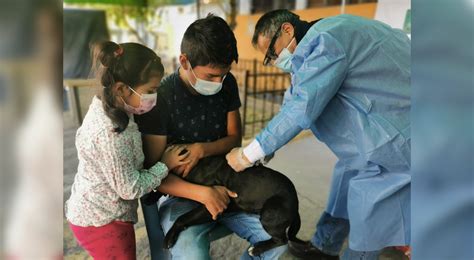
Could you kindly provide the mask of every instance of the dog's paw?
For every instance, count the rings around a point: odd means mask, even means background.
[[[251,246],[248,250],[249,255],[253,257],[257,257],[259,256],[266,251],[264,248],[264,247],[257,245],[253,246]]]
[[[248,250],[248,254],[253,257],[255,256],[253,252],[255,247],[253,246],[251,246]]]
[[[168,249],[169,249],[174,246],[177,240],[179,234],[176,234],[176,232],[168,232],[168,233],[165,237],[164,241],[163,242],[163,248]]]

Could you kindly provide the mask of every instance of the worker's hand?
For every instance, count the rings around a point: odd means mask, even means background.
[[[213,220],[216,220],[219,215],[226,209],[228,204],[230,201],[229,197],[235,198],[238,196],[236,193],[229,190],[223,186],[214,186],[212,187],[206,187],[205,192],[202,193],[202,196],[199,201],[206,206],[206,208],[212,216]]]
[[[243,148],[242,147],[238,147],[231,150],[226,156],[227,162],[236,172],[240,172],[253,165],[244,154],[243,152]]]

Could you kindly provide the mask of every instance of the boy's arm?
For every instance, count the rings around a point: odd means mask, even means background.
[[[217,140],[213,142],[201,143],[196,143],[188,145],[187,149],[190,153],[189,157],[190,163],[177,168],[175,172],[185,177],[198,162],[202,158],[214,155],[225,154],[229,152],[232,148],[241,146],[242,135],[241,132],[241,122],[240,113],[238,109],[236,109],[227,113],[227,136]]]
[[[162,182],[158,189],[162,193],[163,193],[196,201],[204,204],[206,208],[212,216],[215,221],[219,214],[223,212],[227,208],[227,204],[230,202],[229,197],[235,198],[239,195],[223,186],[204,186],[190,183],[170,173]]]
[[[229,202],[228,196],[234,197],[238,196],[233,192],[229,191],[227,188],[220,186],[209,187],[190,183],[170,173],[161,183],[158,188],[160,192],[174,196],[190,199],[204,204],[215,220],[219,214],[223,212]],[[145,161],[144,166],[147,168],[156,164],[156,162],[160,161],[162,155],[166,147],[167,141],[167,136],[153,135],[143,135],[143,149],[145,156]]]
[[[238,109],[237,110],[231,111],[227,113],[227,136],[223,138],[217,140],[213,142],[204,143],[200,143],[202,147],[203,152],[201,158],[207,157],[213,155],[224,154],[231,150],[232,148],[241,146],[242,135],[241,134],[241,122],[240,113]]]
[[[159,161],[160,161],[162,155],[166,147],[167,141],[167,136],[165,135],[152,135],[146,134],[142,136],[143,150],[145,157],[144,166],[145,170],[154,165]]]

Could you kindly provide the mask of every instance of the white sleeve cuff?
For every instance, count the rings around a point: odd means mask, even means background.
[[[265,156],[265,154],[260,145],[256,139],[254,139],[251,143],[244,148],[243,151],[244,154],[251,163],[253,164],[257,161],[264,158]]]

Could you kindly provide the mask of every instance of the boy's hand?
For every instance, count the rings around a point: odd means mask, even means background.
[[[223,186],[215,186],[211,187],[206,187],[206,191],[202,193],[202,196],[199,201],[200,202],[205,205],[206,208],[212,216],[213,220],[216,220],[218,216],[226,209],[228,204],[230,201],[229,197],[235,198],[238,196],[236,193],[229,190]]]
[[[182,176],[184,172],[186,165],[187,164],[182,164],[184,165],[181,165],[177,167],[174,169],[173,170],[174,173],[180,176]]]
[[[177,169],[182,172],[180,172],[174,171],[176,172],[184,178],[185,178],[197,163],[198,163],[200,159],[204,157],[204,149],[202,144],[200,143],[194,143],[192,144],[187,144],[186,147],[188,148],[185,148],[189,151],[189,155],[187,158],[188,163]]]

